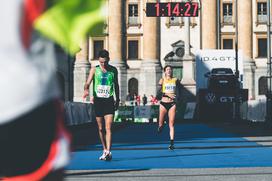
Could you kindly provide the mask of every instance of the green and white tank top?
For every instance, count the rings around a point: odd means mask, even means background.
[[[95,97],[104,98],[108,98],[112,96],[113,96],[114,90],[113,86],[114,80],[114,73],[111,69],[104,73],[100,67],[101,66],[97,66],[95,70],[94,81],[94,95]]]

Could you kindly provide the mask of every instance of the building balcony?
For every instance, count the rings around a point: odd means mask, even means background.
[[[266,24],[267,22],[267,15],[257,15],[257,20],[256,24],[258,25],[259,24]]]
[[[226,24],[232,24],[233,23],[232,20],[233,17],[229,15],[225,16],[223,16],[223,23]]]
[[[127,27],[136,26],[140,27],[141,25],[139,19],[139,17],[128,17],[128,20]]]

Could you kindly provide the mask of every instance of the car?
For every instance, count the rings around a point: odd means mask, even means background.
[[[232,69],[228,68],[214,68],[209,72],[205,74],[205,78],[206,76],[208,79],[208,89],[213,90],[234,90],[238,84],[238,80],[234,73],[233,73]]]

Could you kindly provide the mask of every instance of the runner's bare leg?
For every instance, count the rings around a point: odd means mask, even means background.
[[[103,148],[103,150],[107,150],[105,139],[105,137],[103,131],[103,117],[96,117],[98,128],[99,135]]]
[[[170,140],[174,140],[174,125],[175,119],[176,109],[176,105],[175,105],[171,107],[168,113],[169,118],[169,122],[170,136]]]
[[[111,114],[107,115],[104,116],[105,120],[106,136],[106,150],[109,151],[111,150],[111,146],[112,142],[111,141],[112,137],[111,128],[113,120],[113,115]]]

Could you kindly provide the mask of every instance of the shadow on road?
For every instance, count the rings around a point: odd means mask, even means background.
[[[264,123],[257,123],[246,121],[237,123],[229,121],[230,122],[207,122],[185,121],[176,122],[176,126],[175,143],[184,143],[192,141],[195,143],[239,143],[252,142],[249,140],[227,140],[223,138],[246,137],[256,137],[254,141],[263,142],[272,141],[267,139],[259,138],[257,137],[265,137],[272,136],[272,128]],[[120,150],[124,149],[127,150],[131,149],[152,150],[156,150],[165,149],[165,147],[157,144],[165,144],[169,142],[169,131],[167,123],[162,134],[158,135],[156,131],[157,127],[156,123],[113,123],[113,143],[118,147],[114,148]],[[100,143],[97,130],[97,126],[95,122],[82,125],[69,127],[69,129],[73,136],[73,148],[78,151],[91,150],[100,150],[102,146],[92,146]],[[192,147],[189,144],[181,147],[176,147],[176,149],[190,149],[199,148],[203,149],[230,148],[235,148],[235,145],[220,145],[219,147],[215,145]],[[240,145],[236,147],[255,147],[258,145]],[[216,140],[207,140],[207,138],[217,138]],[[140,145],[143,147],[137,148],[133,147],[136,145]],[[125,145],[124,147],[118,145],[118,144]],[[217,139],[222,137],[222,141]]]
[[[83,175],[84,176],[88,175],[103,174],[107,174],[122,173],[128,173],[130,172],[145,171],[150,169],[123,169],[121,170],[108,170],[94,171],[96,170],[90,171],[92,170],[84,171],[75,171],[71,173],[71,171],[68,173],[66,173],[66,176],[79,176]]]

